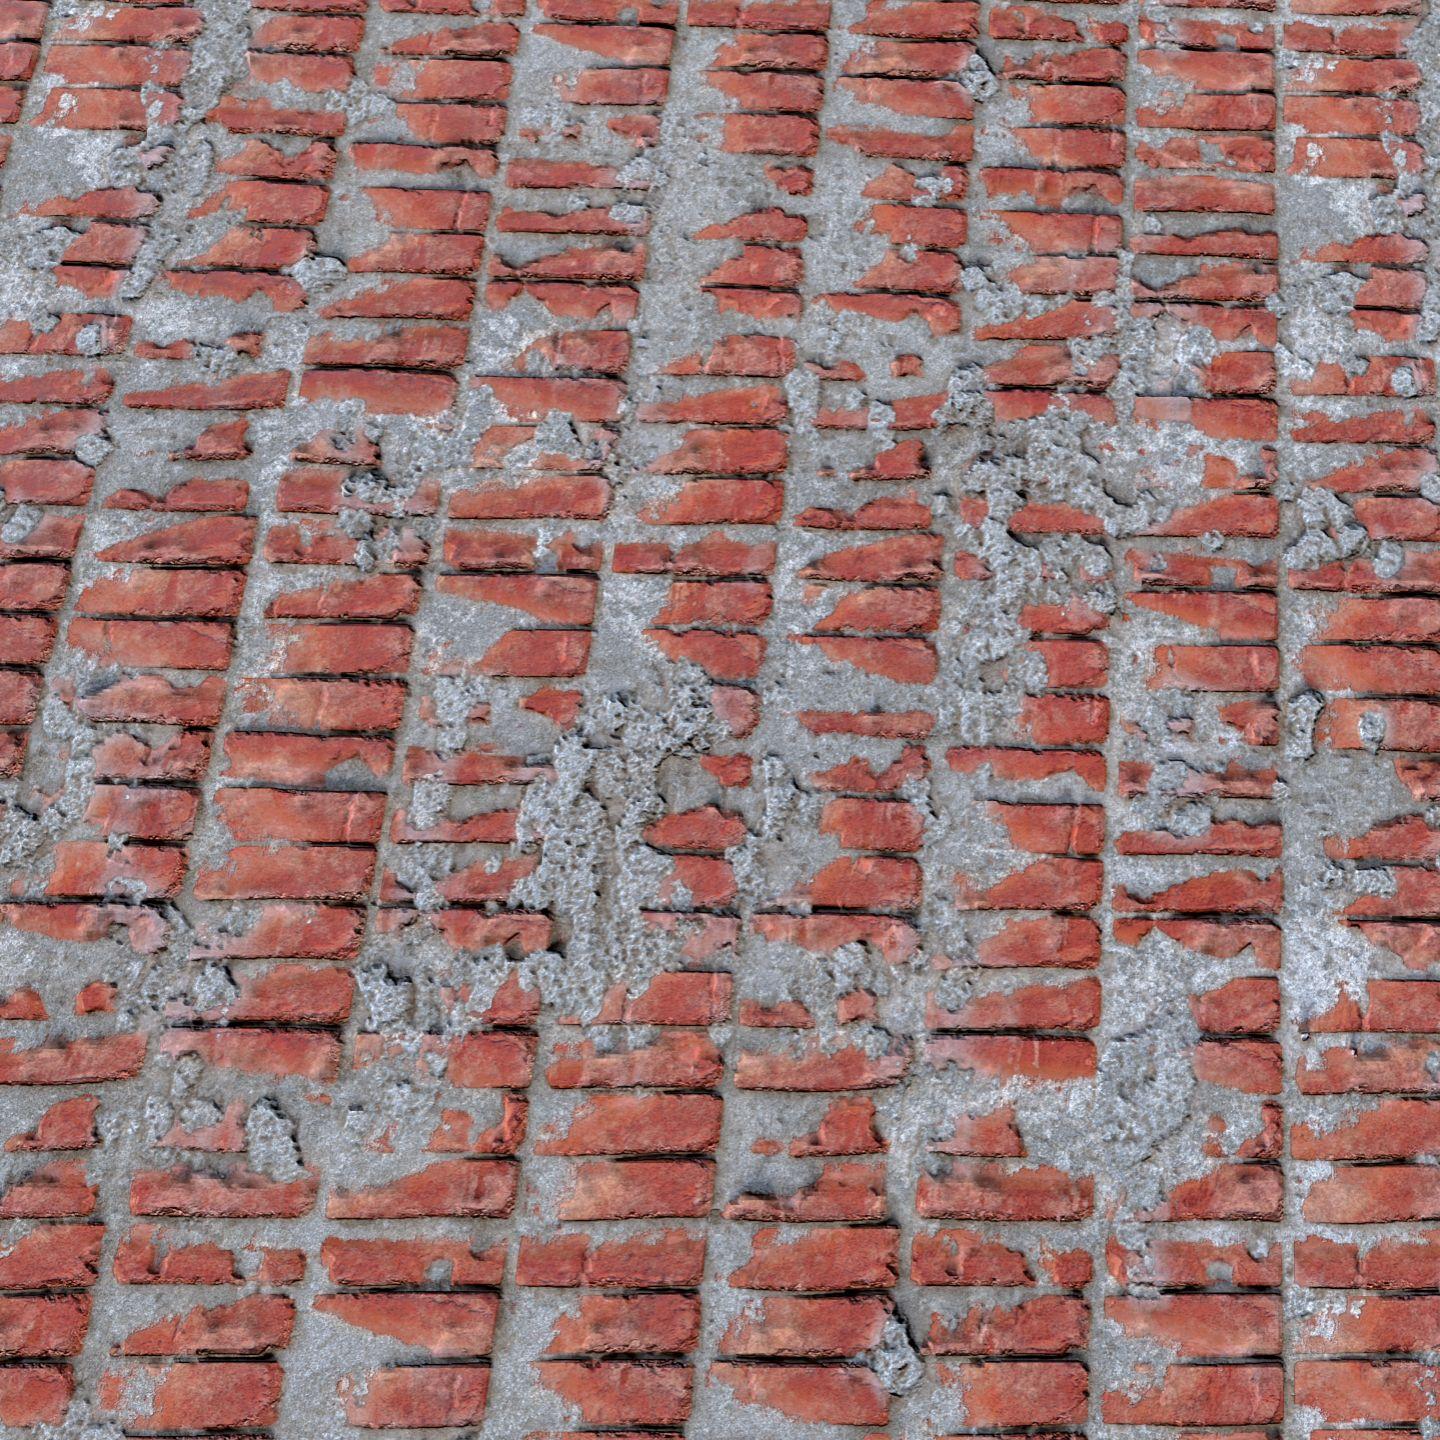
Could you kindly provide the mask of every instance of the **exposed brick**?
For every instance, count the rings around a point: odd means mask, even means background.
[[[298,0],[221,18],[208,6],[0,4],[0,167],[12,240],[0,341],[0,848],[7,963],[0,981],[0,1427],[10,1434],[510,1433],[544,1438],[1059,1434],[1087,1430],[1419,1432],[1436,1422],[1440,1100],[1440,581],[1434,345],[1435,20],[1430,0],[1072,5],[1040,0]]]

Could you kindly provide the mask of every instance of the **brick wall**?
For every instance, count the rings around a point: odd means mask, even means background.
[[[927,1440],[964,1435],[1153,1440],[1433,1439],[1440,1417],[1440,478],[1435,457],[1440,19],[1418,0],[523,0],[0,0],[0,1430],[41,1440],[341,1440],[374,1431],[447,1440]]]

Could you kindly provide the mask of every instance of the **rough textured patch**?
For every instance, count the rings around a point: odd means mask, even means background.
[[[49,1440],[155,1436],[336,1440],[378,1430],[456,1440],[856,1440],[982,1434],[1254,1440],[1440,1432],[1440,481],[1435,455],[1437,21],[1423,0],[1250,0],[1234,11],[1166,0],[0,0],[0,1165],[0,1432]]]

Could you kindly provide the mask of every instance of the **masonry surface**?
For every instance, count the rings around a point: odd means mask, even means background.
[[[0,0],[0,1433],[36,1440],[351,1440],[376,1431],[428,1440],[931,1440],[954,1435],[1243,1440],[1440,1436],[1440,567],[1435,348],[1440,334],[1440,23],[1431,0],[1255,0],[1235,10],[1167,0]]]

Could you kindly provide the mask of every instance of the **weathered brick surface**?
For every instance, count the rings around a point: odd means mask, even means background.
[[[1006,1435],[1334,1440],[1343,1432],[1433,1436],[1440,1421],[1440,484],[1435,453],[1440,17],[1421,0],[597,0],[0,0],[0,1432],[49,1439],[339,1440],[375,1431],[459,1440],[867,1440]]]

